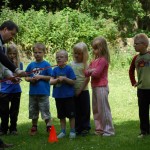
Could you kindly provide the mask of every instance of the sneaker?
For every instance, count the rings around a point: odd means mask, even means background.
[[[46,129],[47,132],[49,133],[51,130],[51,126],[47,126]]]
[[[99,132],[96,132],[95,130],[94,134],[100,136],[104,135],[103,134]]]
[[[18,135],[18,132],[16,131],[11,131],[10,134],[13,135]]]
[[[0,131],[0,136],[5,135],[7,135],[7,132]]]
[[[81,133],[82,136],[85,136],[89,134],[89,131],[87,130],[83,130]]]
[[[7,148],[13,147],[13,144],[8,144],[4,143],[0,145],[0,150],[5,150],[3,149]]]
[[[109,137],[110,136],[114,136],[111,134],[107,133],[103,133],[102,136]]]
[[[138,136],[138,138],[143,138],[148,135],[146,134],[140,133]]]
[[[56,137],[59,138],[63,138],[67,135],[63,132],[62,132]]]
[[[76,133],[74,132],[70,132],[69,137],[69,138],[74,139],[72,138],[76,138]]]
[[[30,131],[30,135],[33,136],[37,133],[37,126],[32,126],[32,127]]]

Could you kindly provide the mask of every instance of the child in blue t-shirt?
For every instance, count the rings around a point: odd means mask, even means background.
[[[68,65],[66,65],[66,63],[68,59],[68,53],[64,50],[60,50],[60,51],[56,53],[56,59],[58,66],[53,69],[52,76],[50,80],[50,83],[54,85],[53,88],[53,97],[55,98],[57,111],[57,115],[60,120],[61,130],[60,134],[56,137],[61,138],[62,138],[66,136],[66,117],[69,118],[70,125],[70,129],[71,128],[69,137],[71,138],[75,138],[76,137],[75,128],[75,106],[73,98],[74,94],[74,85],[76,77],[74,73],[72,68]]]
[[[9,130],[10,134],[17,135],[17,124],[19,109],[20,104],[21,88],[19,83],[15,83],[15,84],[9,80],[4,81],[6,82],[2,82],[0,92],[1,97],[0,100],[0,105],[1,123],[1,128],[0,135],[8,134],[7,133],[9,128]],[[23,70],[23,64],[20,62],[19,55],[17,48],[18,47],[14,44],[10,44],[12,45],[9,45],[7,51],[7,55],[9,59],[14,65],[22,70]],[[6,68],[4,71],[4,74],[10,73],[13,74],[11,71]],[[9,122],[9,116],[10,118],[10,126],[8,126]]]
[[[41,112],[41,116],[43,120],[45,120],[47,132],[49,132],[51,127],[51,118],[49,109],[50,109],[49,103],[50,89],[50,85],[49,83],[52,71],[52,70],[49,63],[43,59],[45,52],[45,45],[44,45],[40,43],[36,43],[33,47],[33,54],[34,52],[35,61],[30,63],[27,67],[26,71],[27,73],[31,72],[30,73],[29,77],[26,77],[25,80],[29,82],[30,82],[29,97],[29,119],[32,119],[32,127],[30,131],[30,135],[35,135],[37,132],[37,126],[39,114],[39,110]]]

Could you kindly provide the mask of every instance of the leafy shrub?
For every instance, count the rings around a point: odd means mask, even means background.
[[[1,11],[0,16],[0,23],[6,20],[10,19],[17,23],[20,27],[20,31],[17,38],[15,42],[22,47],[22,51],[28,55],[30,56],[32,52],[32,45],[36,42],[41,42],[45,44],[47,48],[47,52],[50,54],[47,54],[47,58],[54,62],[54,54],[57,50],[62,49],[66,49],[69,53],[69,59],[71,59],[72,50],[72,46],[76,43],[82,41],[86,43],[89,47],[90,50],[90,44],[93,38],[97,36],[104,36],[111,44],[118,37],[119,33],[117,29],[117,27],[113,21],[109,19],[105,19],[101,16],[100,15],[97,19],[93,19],[90,15],[82,13],[76,10],[73,10],[69,8],[66,8],[63,10],[54,14],[50,13],[47,12],[43,9],[39,11],[35,11],[34,9],[31,9],[25,12],[23,12],[20,8],[16,11],[11,10],[7,8],[3,8]]]

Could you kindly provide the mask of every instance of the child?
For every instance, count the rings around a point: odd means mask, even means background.
[[[10,134],[17,135],[17,121],[18,117],[19,109],[20,104],[21,88],[19,84],[20,83],[16,84],[12,83],[9,79],[8,81],[2,82],[1,87],[0,93],[1,93],[0,103],[1,119],[1,130],[0,135],[7,134],[9,128],[9,130]],[[23,65],[20,61],[18,51],[16,45],[12,44],[8,47],[7,51],[7,55],[9,59],[14,65],[22,70],[23,70]],[[10,116],[10,127],[8,127],[9,119]],[[6,73],[5,71],[4,73]]]
[[[88,87],[89,77],[87,77],[85,78],[84,72],[86,68],[87,69],[88,51],[88,49],[86,44],[82,42],[81,42],[74,45],[73,50],[73,57],[74,61],[72,62],[71,63],[71,67],[72,67],[74,71],[76,76],[75,89],[75,103],[76,109],[75,126],[76,132],[77,134],[86,135],[88,134],[90,129],[91,129],[90,124],[90,99]]]
[[[108,86],[108,70],[110,58],[106,40],[102,37],[96,37],[92,42],[93,53],[95,58],[94,59],[90,64],[88,69],[85,72],[86,77],[87,77],[91,76],[92,96],[92,105],[94,118],[95,126],[95,133],[96,135],[109,136],[114,135],[114,129],[112,121],[112,117],[108,100],[108,95],[109,91]]]
[[[52,70],[49,63],[43,59],[45,53],[45,49],[46,49],[44,45],[40,43],[36,43],[33,47],[33,54],[34,52],[35,61],[30,63],[27,67],[26,72],[33,72],[30,76],[25,78],[26,80],[26,81],[30,82],[29,99],[29,119],[32,119],[32,127],[30,131],[30,135],[35,135],[37,132],[37,126],[39,114],[39,110],[41,112],[41,116],[43,120],[45,120],[47,132],[49,132],[49,131],[51,127],[51,118],[49,108],[50,110],[49,102],[50,90],[50,86],[49,81],[51,76]],[[45,70],[43,69],[46,68]]]
[[[66,64],[66,63],[68,59],[68,53],[64,50],[60,50],[60,51],[56,53],[56,59],[58,66],[53,69],[52,77],[51,78],[50,83],[54,85],[53,88],[53,97],[55,98],[56,102],[57,111],[57,115],[60,120],[61,130],[60,134],[56,137],[61,138],[62,138],[66,136],[66,117],[70,118],[69,119],[70,124],[70,128],[71,128],[69,137],[71,138],[75,138],[76,137],[75,128],[75,107],[73,98],[74,94],[74,85],[76,77],[71,67],[67,65]]]
[[[150,57],[150,53],[147,49],[149,44],[149,41],[147,35],[140,33],[141,34],[137,34],[134,38],[134,45],[135,51],[139,53],[138,55],[134,56],[133,61],[132,59],[131,65],[129,71],[129,75],[131,82],[132,86],[137,87],[137,93],[139,110],[140,126],[141,133],[140,133],[138,137],[141,138],[149,134],[149,113],[150,95]],[[137,72],[137,77],[138,81],[135,80],[135,68]]]

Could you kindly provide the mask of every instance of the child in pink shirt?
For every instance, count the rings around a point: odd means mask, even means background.
[[[91,76],[92,96],[92,103],[93,113],[95,125],[95,134],[98,135],[106,136],[110,136],[115,134],[113,125],[112,121],[112,117],[108,100],[108,95],[109,91],[108,84],[108,70],[110,58],[109,51],[107,47],[107,43],[105,39],[101,37],[96,37],[92,42],[93,53],[95,58],[94,59],[90,64],[88,69],[85,72],[85,76],[87,77]]]

